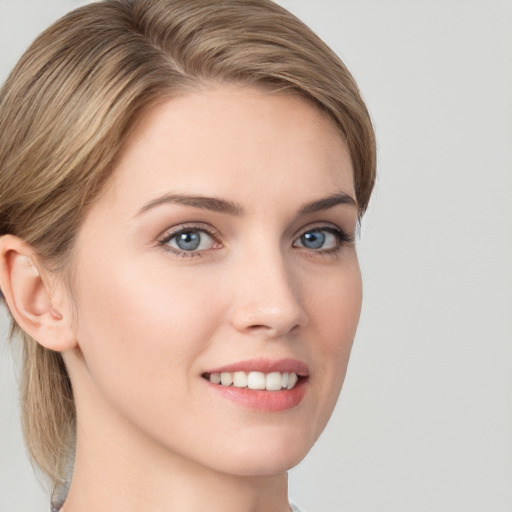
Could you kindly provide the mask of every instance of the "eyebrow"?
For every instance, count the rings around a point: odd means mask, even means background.
[[[347,205],[358,209],[357,201],[348,194],[343,192],[339,192],[325,198],[304,204],[299,208],[298,213],[302,215],[314,213],[320,211],[326,210],[338,205]]]
[[[213,197],[170,193],[159,197],[151,201],[141,208],[139,215],[147,211],[164,204],[175,204],[189,206],[235,216],[240,216],[244,215],[244,209],[236,202]],[[329,209],[339,205],[347,205],[358,209],[357,201],[348,194],[340,192],[330,196],[301,205],[298,211],[298,215],[305,215]]]
[[[240,216],[243,215],[243,208],[235,202],[218,198],[192,195],[178,194],[166,194],[151,201],[140,210],[139,214],[143,213],[158,206],[165,204],[176,204],[188,206],[236,216]]]

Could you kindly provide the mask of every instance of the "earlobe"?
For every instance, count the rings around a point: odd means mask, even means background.
[[[10,311],[19,326],[28,334],[42,345],[49,349],[61,352],[73,348],[76,343],[69,316],[61,308],[55,306],[60,303],[57,297],[63,293],[56,288],[49,285],[51,281],[49,274],[42,264],[34,248],[18,237],[11,235],[5,235],[0,238],[0,286]]]

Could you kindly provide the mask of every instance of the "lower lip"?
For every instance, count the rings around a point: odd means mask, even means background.
[[[239,388],[232,386],[223,386],[206,381],[210,389],[228,399],[246,408],[263,412],[277,412],[287,410],[298,406],[304,397],[307,389],[307,378],[301,378],[295,386],[290,390],[273,391],[257,390],[253,390],[246,388]]]

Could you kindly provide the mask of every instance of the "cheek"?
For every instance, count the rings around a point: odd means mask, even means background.
[[[190,271],[172,272],[167,268],[141,261],[139,265],[118,263],[107,268],[92,265],[81,272],[77,302],[79,323],[77,337],[90,374],[99,385],[113,393],[129,389],[134,393],[142,392],[141,382],[145,393],[174,389],[169,383],[171,375],[191,375],[190,369],[197,357],[204,349],[217,326],[220,306],[210,290],[215,290],[201,279],[190,279]],[[186,386],[186,380],[175,379]]]
[[[333,271],[325,281],[321,289],[317,292],[316,297],[310,302],[311,316],[314,323],[314,328],[319,332],[319,337],[322,341],[321,348],[325,355],[337,362],[347,360],[353,340],[355,335],[360,316],[362,300],[362,285],[359,265],[355,257],[344,266],[340,268],[337,272]]]
[[[360,315],[362,299],[362,287],[360,270],[356,259],[351,264],[344,267],[337,273],[333,272],[328,281],[323,288],[322,293],[318,293],[317,300],[311,301],[310,327],[312,340],[311,348],[311,357],[317,372],[313,382],[318,388],[318,415],[317,436],[321,433],[333,410],[337,400],[344,380],[352,346]]]

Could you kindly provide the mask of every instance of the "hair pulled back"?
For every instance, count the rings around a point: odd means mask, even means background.
[[[220,82],[269,87],[298,94],[314,102],[327,113],[340,129],[349,149],[354,169],[355,192],[361,215],[366,210],[375,179],[375,144],[372,124],[355,82],[341,60],[304,24],[284,9],[267,0],[105,0],[84,6],[66,15],[41,34],[23,55],[0,91],[0,235],[13,234],[31,244],[50,269],[63,270],[70,258],[75,238],[85,213],[110,175],[114,160],[135,121],[145,109],[157,102]],[[72,388],[61,354],[44,348],[22,331],[12,319],[11,334],[19,334],[23,341],[23,363],[21,389],[23,427],[29,453],[38,466],[58,485],[65,477],[67,460],[73,449],[75,416]]]

